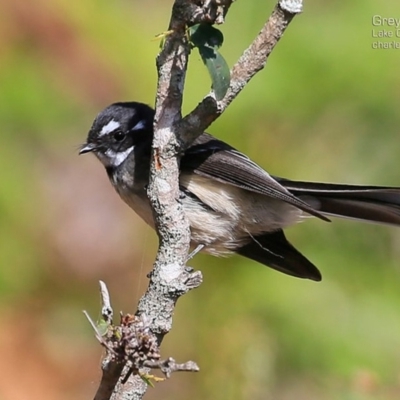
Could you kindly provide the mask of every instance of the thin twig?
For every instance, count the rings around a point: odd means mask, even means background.
[[[111,306],[110,298],[108,290],[106,285],[103,281],[99,281],[102,306],[101,311],[102,316],[105,322],[109,324],[112,324],[113,320],[113,310]]]
[[[199,371],[199,367],[195,362],[191,361],[184,363],[178,364],[173,358],[169,358],[165,360],[153,361],[148,361],[144,363],[145,366],[154,369],[160,369],[167,378],[170,378],[171,374],[174,372],[182,371],[197,372]]]

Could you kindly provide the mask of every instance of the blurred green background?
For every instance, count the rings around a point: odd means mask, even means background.
[[[133,99],[153,104],[156,84],[155,58],[160,44],[152,38],[167,28],[172,1],[95,1],[39,0],[31,4],[21,0],[2,0],[0,7],[0,221],[0,292],[2,324],[0,346],[0,396],[2,400],[48,399],[57,400],[93,398],[100,375],[101,350],[81,310],[86,309],[95,319],[99,313],[98,279],[107,281],[116,311],[134,312],[137,300],[144,291],[156,248],[156,237],[114,193],[98,160],[76,154],[97,112],[113,101]],[[180,374],[148,391],[147,399],[190,399],[359,400],[400,398],[400,229],[336,220],[331,224],[311,219],[287,231],[290,240],[322,270],[323,282],[317,283],[288,277],[241,258],[220,259],[199,255],[190,264],[204,272],[204,284],[180,300],[176,309],[173,330],[166,338],[161,353],[179,360],[196,359],[202,370],[197,374]],[[397,0],[311,1],[305,1],[305,12],[294,20],[263,70],[209,131],[239,148],[272,173],[294,179],[400,186],[400,76],[399,71],[400,49],[373,50],[372,15],[400,18],[400,4]],[[275,2],[241,0],[234,4],[222,29],[226,39],[221,51],[231,66],[259,30]],[[190,61],[184,107],[187,112],[209,91],[209,78],[196,51]]]

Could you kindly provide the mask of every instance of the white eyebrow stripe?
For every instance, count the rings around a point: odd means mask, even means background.
[[[120,123],[116,121],[113,119],[105,125],[103,126],[99,134],[99,136],[103,136],[108,134],[114,131],[119,128],[120,128]]]
[[[112,148],[107,149],[105,153],[106,155],[109,159],[109,164],[115,167],[117,167],[123,163],[128,157],[131,152],[133,151],[134,147],[134,146],[129,147],[129,148],[122,152],[116,152],[111,149]]]
[[[131,129],[134,130],[140,130],[144,128],[145,126],[145,122],[142,120],[141,120]]]

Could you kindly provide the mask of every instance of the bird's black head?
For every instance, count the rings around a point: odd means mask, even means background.
[[[98,114],[88,134],[87,142],[82,147],[79,154],[94,152],[106,168],[115,168],[122,164],[137,146],[146,146],[150,149],[153,133],[153,128],[154,110],[150,107],[142,103],[132,102],[113,103]]]

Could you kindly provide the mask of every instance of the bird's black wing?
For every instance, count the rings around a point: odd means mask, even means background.
[[[282,230],[257,236],[248,244],[237,250],[237,253],[243,256],[266,265],[286,274],[301,278],[312,279],[310,280],[321,281],[321,275],[318,269],[305,257],[288,242]]]
[[[229,184],[253,192],[281,200],[323,220],[329,221],[329,219],[320,213],[304,201],[292,194],[265,171],[246,156],[227,144],[219,140],[208,134],[202,133],[196,140],[186,151],[182,158],[180,167],[182,172],[193,172],[197,174],[220,182],[224,184]]]

